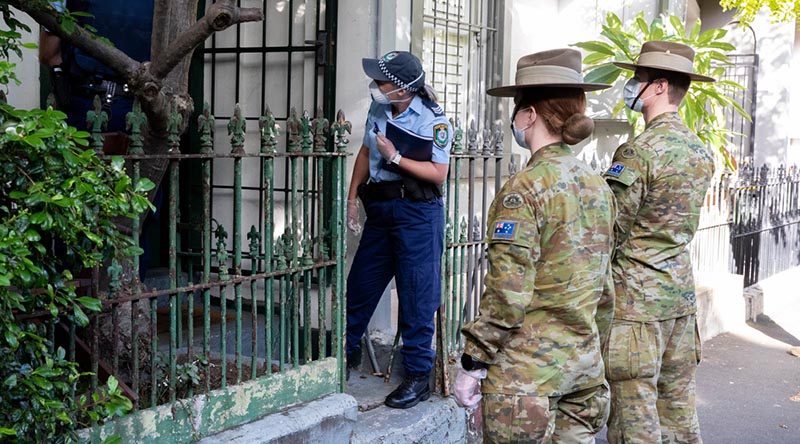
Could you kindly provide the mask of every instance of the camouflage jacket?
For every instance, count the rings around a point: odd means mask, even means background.
[[[676,113],[664,113],[654,118],[640,135],[617,149],[612,165],[604,175],[616,198],[618,214],[615,226],[616,248],[612,266],[616,291],[615,318],[635,321],[653,321],[677,318],[696,312],[695,292],[690,255],[687,247],[698,226],[700,209],[713,174],[713,157],[708,148],[685,126]]]
[[[538,149],[524,169],[508,180],[494,200],[489,213],[488,236],[488,271],[478,317],[461,329],[466,338],[465,353],[491,365],[482,386],[482,392],[539,396],[555,396],[603,384],[604,378],[600,332],[607,332],[613,313],[613,287],[611,283],[610,260],[613,244],[614,201],[606,182],[573,155],[571,148],[564,144],[555,144]]]

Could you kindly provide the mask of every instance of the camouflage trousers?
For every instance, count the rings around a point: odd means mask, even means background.
[[[608,418],[609,392],[607,384],[556,397],[521,396],[489,393],[483,395],[483,431],[484,443],[572,443],[579,444],[595,442],[595,435],[602,427]]]
[[[608,440],[610,444],[635,443],[702,443],[695,403],[695,373],[701,357],[701,346],[694,314],[675,319],[651,322],[635,322],[614,319],[609,339],[604,348],[605,372],[611,388],[611,411],[608,424]]]

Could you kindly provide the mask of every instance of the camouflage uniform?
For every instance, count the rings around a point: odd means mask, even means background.
[[[616,293],[614,322],[604,352],[607,375],[613,394],[608,438],[610,443],[701,442],[695,406],[695,371],[700,359],[700,344],[695,319],[696,307],[694,283],[688,246],[697,228],[700,210],[713,173],[713,158],[708,148],[685,126],[676,113],[663,113],[649,122],[641,135],[617,148],[612,165],[604,175],[616,197],[618,216],[615,226],[616,249],[612,265]]]
[[[592,442],[594,435],[605,422],[608,412],[608,397],[601,354],[601,331],[607,331],[613,314],[613,293],[610,287],[610,256],[613,246],[614,203],[612,194],[601,177],[590,171],[584,163],[575,158],[570,147],[564,144],[555,144],[538,149],[524,169],[510,179],[495,198],[489,213],[488,248],[489,271],[478,317],[462,329],[466,339],[465,353],[489,365],[487,378],[481,383],[484,396],[484,437],[487,442],[548,442],[551,438],[557,441]]]

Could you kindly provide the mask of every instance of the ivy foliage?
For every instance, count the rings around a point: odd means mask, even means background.
[[[89,148],[89,134],[66,125],[66,115],[52,108],[28,110],[18,109],[0,100],[0,394],[0,442],[68,442],[76,439],[75,430],[126,413],[131,407],[131,401],[123,395],[115,378],[110,378],[97,390],[87,391],[88,375],[79,371],[77,363],[69,360],[64,348],[55,344],[53,330],[61,323],[74,325],[79,329],[88,324],[90,315],[102,309],[101,301],[76,291],[75,278],[83,271],[108,264],[111,260],[142,253],[130,237],[120,231],[115,221],[135,217],[151,207],[145,193],[155,185],[144,179],[135,185],[125,172],[123,158],[105,159]],[[0,1],[0,11],[5,25],[0,32],[0,92],[20,84],[10,55],[22,56],[21,48],[34,46],[22,43],[21,32],[30,30],[15,18],[8,5]]]

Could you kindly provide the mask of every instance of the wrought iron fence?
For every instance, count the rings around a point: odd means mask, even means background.
[[[789,168],[782,166],[771,168],[765,165],[759,168],[743,167],[736,178],[724,177],[710,188],[701,215],[701,224],[691,245],[693,263],[697,271],[724,271],[744,275],[744,286],[752,285],[779,272],[800,264],[800,173],[795,165]]]
[[[446,212],[445,249],[442,264],[442,303],[437,316],[437,349],[439,353],[437,360],[437,370],[444,369],[448,360],[463,348],[463,339],[459,329],[476,316],[488,265],[486,255],[486,230],[488,210],[496,192],[501,186],[503,178],[501,167],[504,154],[502,130],[499,123],[486,122],[480,134],[473,120],[465,133],[459,121],[453,121],[454,132],[449,173],[445,189]],[[437,378],[437,383],[443,384],[439,389],[446,393],[447,387],[446,379]]]
[[[286,121],[285,150],[279,150],[279,129],[274,116],[268,110],[259,120],[260,137],[258,153],[244,151],[246,125],[238,106],[227,125],[230,152],[213,152],[215,121],[207,105],[196,120],[201,146],[198,154],[181,154],[178,130],[182,119],[176,111],[170,116],[170,150],[162,155],[144,154],[140,130],[146,119],[136,106],[128,116],[132,131],[129,153],[121,157],[129,164],[134,186],[141,180],[140,171],[145,162],[167,160],[168,268],[168,285],[149,289],[139,281],[139,257],[113,261],[106,270],[95,269],[90,280],[82,281],[83,290],[102,299],[102,309],[83,330],[65,321],[51,324],[51,337],[61,336],[70,358],[89,363],[91,389],[110,375],[115,376],[137,410],[155,406],[246,381],[291,371],[327,359],[336,369],[328,380],[307,381],[311,392],[315,383],[324,385],[319,395],[344,389],[343,355],[345,239],[343,225],[347,135],[352,127],[340,111],[335,122],[330,122],[319,112],[315,118],[292,111]],[[197,219],[182,213],[181,201],[199,190],[182,188],[181,175],[200,173],[202,210]],[[212,201],[212,168],[232,168],[232,202]],[[248,173],[257,178],[260,207],[258,217],[243,218],[243,180]],[[233,216],[229,226],[212,217],[225,211]],[[133,240],[139,243],[140,219],[132,219]],[[102,152],[102,134],[94,133],[95,148]],[[286,190],[286,201],[276,201],[276,191]],[[192,248],[191,236],[200,238],[200,248]],[[283,220],[275,217],[278,205],[283,207]],[[289,173],[281,177],[274,172],[284,168]],[[245,163],[255,163],[258,168],[243,168]],[[296,399],[286,399],[279,402],[292,403]]]

